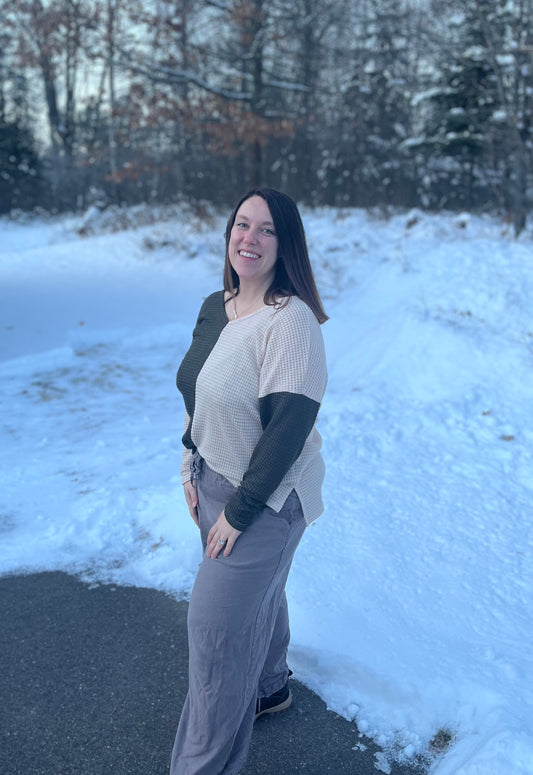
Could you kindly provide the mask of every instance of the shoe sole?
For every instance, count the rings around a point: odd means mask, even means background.
[[[254,719],[254,721],[260,717],[267,714],[272,714],[280,712],[287,709],[291,706],[292,702],[292,694],[289,689],[289,695],[286,700],[278,705],[265,709],[257,714]]]

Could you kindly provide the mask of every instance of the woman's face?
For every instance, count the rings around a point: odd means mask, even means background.
[[[268,287],[271,283],[274,277],[278,251],[278,242],[272,217],[266,202],[261,196],[252,196],[243,202],[239,208],[231,231],[228,249],[229,260],[241,282],[252,281]]]

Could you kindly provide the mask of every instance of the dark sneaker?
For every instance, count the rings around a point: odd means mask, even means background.
[[[277,692],[265,698],[258,698],[256,702],[256,706],[255,721],[262,715],[280,712],[290,707],[292,700],[292,694],[289,688],[288,679],[284,686]]]

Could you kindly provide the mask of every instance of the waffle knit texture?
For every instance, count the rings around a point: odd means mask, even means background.
[[[245,317],[227,321],[223,291],[218,291],[204,301],[194,330],[192,343],[178,370],[177,385],[183,396],[186,410],[183,440],[182,482],[189,481],[191,452],[198,451],[209,467],[229,480],[237,489],[224,510],[229,523],[238,530],[244,530],[265,505],[279,512],[293,488],[299,497],[306,522],[310,523],[323,512],[321,489],[324,476],[324,466],[320,452],[321,442],[315,423],[327,380],[324,346],[319,324],[309,307],[297,297],[292,296],[282,308],[267,306]]]

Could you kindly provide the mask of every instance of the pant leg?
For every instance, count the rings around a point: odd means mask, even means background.
[[[287,654],[290,638],[288,607],[285,592],[283,592],[268,651],[258,685],[257,697],[268,697],[282,688],[288,679],[289,671],[287,663]]]
[[[258,682],[268,653],[284,593],[285,583],[294,552],[305,529],[305,524],[297,496],[293,493],[278,515],[267,507],[239,537],[229,557],[213,560],[205,556],[200,566],[191,597],[188,619],[189,639],[189,690],[178,729],[172,757],[171,775],[237,775],[245,762],[252,730]],[[204,466],[198,484],[200,526],[204,548],[207,534],[234,491],[230,483]]]

